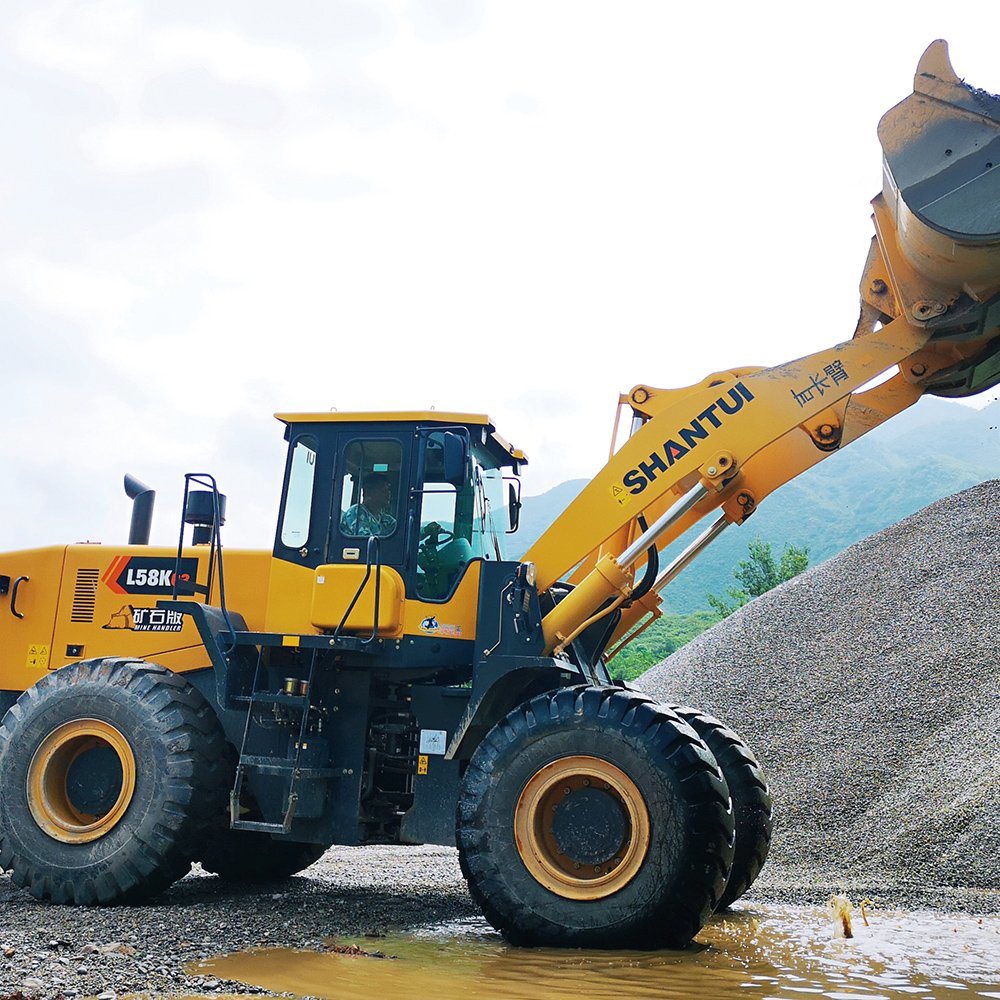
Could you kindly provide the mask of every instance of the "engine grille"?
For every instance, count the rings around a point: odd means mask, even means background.
[[[76,577],[70,620],[74,623],[90,623],[94,622],[97,590],[100,572],[98,569],[78,569]]]

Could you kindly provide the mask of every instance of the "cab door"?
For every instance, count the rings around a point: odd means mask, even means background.
[[[316,571],[310,611],[312,625],[323,629],[388,636],[401,635],[405,597],[405,590],[401,570],[406,560],[410,501],[410,432],[373,424],[356,429],[341,428],[334,478],[326,560]]]

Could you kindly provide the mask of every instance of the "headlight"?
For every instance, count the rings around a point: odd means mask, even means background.
[[[526,583],[530,586],[535,586],[537,576],[536,565],[532,562],[523,563],[524,569],[524,576]]]

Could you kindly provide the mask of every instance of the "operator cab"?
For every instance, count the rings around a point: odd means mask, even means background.
[[[504,561],[506,534],[516,530],[520,505],[520,469],[527,461],[523,453],[501,438],[486,415],[428,412],[277,414],[286,425],[288,456],[274,549],[274,557],[309,567],[343,564],[377,564],[397,570],[404,584],[406,597],[424,602],[448,602],[474,560]]]

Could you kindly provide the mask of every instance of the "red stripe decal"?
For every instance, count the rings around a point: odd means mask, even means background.
[[[126,556],[120,556],[115,559],[105,574],[102,578],[104,583],[114,592],[120,594],[124,594],[127,592],[117,584],[117,579],[127,564],[130,557]]]

